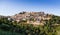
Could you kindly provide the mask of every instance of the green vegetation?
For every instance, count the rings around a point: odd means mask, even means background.
[[[14,22],[8,20],[8,18],[1,18],[0,21],[0,35],[13,35],[11,34],[16,35],[57,35],[57,32],[60,28],[59,27],[60,21],[60,17],[56,16],[51,16],[53,17],[49,20],[45,20],[46,23],[44,23],[44,26],[40,26],[40,25],[36,27],[30,24],[26,24],[22,23],[23,21],[19,23],[18,24],[15,20]],[[27,22],[25,21],[24,21],[25,23]],[[59,25],[54,25],[57,24]],[[33,19],[32,18],[32,20],[33,20]]]
[[[23,34],[14,32],[12,32],[0,30],[0,35],[18,35],[16,34],[20,35],[24,35]]]

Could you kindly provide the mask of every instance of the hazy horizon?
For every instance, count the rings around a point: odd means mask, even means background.
[[[51,15],[51,13],[57,15],[59,15],[60,17],[60,0],[0,0],[0,15],[6,15],[4,16],[13,15],[23,11],[27,11],[28,12],[29,11],[38,12],[42,11],[46,13],[50,13]]]

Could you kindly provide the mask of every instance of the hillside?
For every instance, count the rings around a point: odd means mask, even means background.
[[[1,33],[0,34],[4,34],[2,35],[7,34],[5,35],[9,34],[8,35],[12,34],[15,35],[13,34],[21,35],[19,34],[24,35],[56,35],[60,33],[60,16],[50,15],[52,14],[46,14],[43,12],[19,12],[21,13],[11,16],[1,16],[0,21],[0,28],[1,32],[0,30]],[[3,18],[2,19],[2,17],[3,17]]]

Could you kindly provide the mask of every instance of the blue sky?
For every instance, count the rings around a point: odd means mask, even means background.
[[[4,16],[13,15],[23,11],[28,11],[26,12],[31,11],[38,12],[43,11],[43,12],[52,14],[59,15],[60,17],[60,0],[0,0],[0,15],[6,15]]]

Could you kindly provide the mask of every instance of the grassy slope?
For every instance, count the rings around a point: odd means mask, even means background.
[[[59,25],[56,29],[57,31],[57,35],[60,35],[60,27]]]

